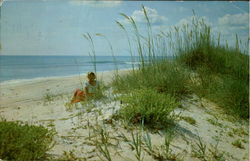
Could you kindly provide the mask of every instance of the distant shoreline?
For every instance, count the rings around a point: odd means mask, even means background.
[[[72,74],[74,75],[70,75],[54,76],[42,77],[38,77],[23,79],[15,79],[0,81],[0,86],[12,84],[24,83],[35,82],[45,81],[47,80],[54,79],[67,78],[78,77],[79,75],[79,74]],[[98,73],[107,72],[112,72],[116,70],[106,70],[104,71],[97,71],[97,75]],[[118,71],[128,70],[132,70],[132,68],[121,68],[123,69],[118,69]],[[80,73],[80,75],[81,76],[83,76],[87,74],[87,72],[82,72],[84,73]]]
[[[82,72],[84,73],[70,75],[54,76],[43,77],[39,77],[23,79],[19,79],[5,80],[1,82],[0,80],[0,89],[1,87],[2,86],[9,85],[30,83],[40,82],[48,80],[62,79],[66,78],[64,79],[71,78],[75,78],[80,76],[81,77],[85,76],[88,73],[86,72]],[[104,72],[104,73],[109,72],[115,72],[115,70],[107,70],[103,71],[97,71],[97,75]],[[125,68],[121,69],[118,69],[118,71],[128,71],[133,69],[131,68]]]
[[[24,81],[8,82],[0,84],[0,109],[5,108],[16,107],[30,105],[35,105],[37,101],[42,101],[47,94],[51,95],[72,94],[77,88],[81,88],[81,82],[87,81],[86,74],[81,74],[79,79],[79,75],[70,76],[54,77],[30,79]],[[97,72],[97,79],[105,83],[105,84],[110,83],[113,79],[114,75],[116,71],[112,70],[113,71],[107,71]],[[132,69],[122,69],[117,71],[120,74],[125,74]]]
[[[132,63],[129,56],[125,57],[117,57],[116,61],[113,60],[112,57],[108,56],[100,57],[102,56],[97,56],[94,62],[91,57],[83,56],[0,56],[0,84],[6,84],[18,82],[25,82],[31,79],[40,79],[54,77],[75,76],[80,74],[84,74],[90,71],[94,71],[96,65],[96,71],[99,72],[115,70],[116,66],[120,69],[127,69],[132,68]],[[139,62],[132,62],[136,66]]]

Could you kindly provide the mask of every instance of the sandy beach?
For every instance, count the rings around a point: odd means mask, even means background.
[[[0,87],[0,116],[9,121],[25,121],[30,124],[42,125],[57,132],[54,139],[55,145],[48,153],[55,158],[66,158],[66,160],[96,160],[105,159],[100,151],[98,151],[95,144],[91,138],[96,137],[98,129],[104,129],[109,135],[111,145],[109,149],[112,160],[120,161],[137,160],[135,156],[135,151],[130,147],[131,131],[138,132],[137,126],[132,127],[128,127],[120,120],[113,119],[112,115],[116,113],[121,107],[119,100],[114,99],[114,94],[110,88],[105,91],[106,100],[91,102],[87,105],[78,104],[70,109],[64,105],[70,100],[74,90],[81,87],[80,82],[86,80],[86,75],[81,75],[79,80],[79,76],[74,76],[37,79],[11,83],[2,83]],[[175,110],[175,114],[180,114],[183,118],[192,117],[195,121],[194,125],[184,119],[180,119],[176,127],[176,133],[173,141],[170,145],[173,154],[177,155],[184,160],[199,160],[192,155],[200,137],[206,146],[207,153],[222,153],[226,160],[249,160],[248,131],[249,126],[247,121],[236,121],[225,115],[217,105],[205,99],[200,100],[196,95],[192,95],[182,100],[182,107]],[[156,132],[148,131],[152,140],[152,144],[156,147],[160,147],[164,140],[163,131],[160,130]],[[99,72],[96,76],[107,85],[112,79],[115,71]],[[147,161],[156,160],[153,156],[144,151],[142,152],[143,160]],[[238,139],[242,140],[244,149],[232,145],[232,142]],[[126,74],[127,70],[121,70],[118,74]]]
[[[249,142],[249,31],[249,3],[244,1],[205,1],[185,2],[157,1],[65,0],[0,0],[0,148],[0,161],[139,161],[250,161]]]
[[[20,107],[26,105],[31,105],[42,100],[46,94],[57,95],[72,94],[75,89],[77,88],[81,88],[81,83],[79,82],[83,82],[87,79],[85,74],[81,75],[58,77],[53,77],[33,79],[28,80],[12,81],[1,83],[0,84],[0,109],[7,108],[15,107],[19,106]],[[98,79],[106,83],[110,82],[113,77],[114,71],[108,71],[104,72],[99,72],[98,75]],[[123,72],[128,70],[120,70],[123,71]]]

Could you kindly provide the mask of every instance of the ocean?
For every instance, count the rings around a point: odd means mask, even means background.
[[[94,71],[94,67],[93,62],[89,56],[0,56],[0,83],[15,81],[20,81],[29,79],[49,77],[66,76],[76,75],[86,73],[90,71]],[[96,56],[96,72],[103,71],[107,71],[114,70],[116,63],[118,69],[127,69],[132,68],[132,64],[130,56],[117,56],[115,64],[112,57],[112,56]]]

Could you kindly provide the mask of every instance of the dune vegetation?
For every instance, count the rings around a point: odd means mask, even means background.
[[[132,36],[136,38],[136,52],[130,48],[132,60],[138,59],[140,63],[137,70],[132,70],[129,75],[121,76],[116,76],[113,82],[113,86],[127,97],[131,97],[130,101],[127,106],[123,107],[122,111],[134,104],[134,91],[143,89],[147,94],[141,92],[136,95],[141,93],[141,97],[146,97],[151,98],[155,97],[156,93],[166,95],[166,97],[172,97],[176,99],[174,105],[171,98],[165,105],[165,108],[173,109],[173,107],[167,105],[170,104],[177,106],[179,100],[188,94],[194,93],[201,98],[206,98],[218,104],[225,112],[235,117],[247,119],[249,116],[248,106],[249,107],[248,99],[249,93],[249,57],[247,53],[243,53],[239,48],[239,41],[236,34],[236,43],[235,47],[230,47],[221,45],[220,34],[217,38],[212,35],[210,26],[205,23],[204,19],[200,18],[194,14],[191,23],[175,27],[171,30],[167,32],[162,31],[153,34],[151,24],[146,11],[144,7],[142,6],[147,24],[147,35],[141,35],[136,23],[132,17],[122,14],[129,22],[134,32]],[[159,99],[152,99],[150,103],[145,106],[140,100],[142,106],[140,115],[143,115],[147,107],[157,103]],[[119,22],[117,23],[127,36],[129,47],[131,48],[131,39],[128,34],[126,27]],[[153,113],[158,113],[158,107]],[[126,115],[123,111],[120,115]],[[151,121],[155,120],[153,117]],[[168,57],[172,54],[171,58]],[[170,51],[173,53],[168,53]]]
[[[55,134],[53,130],[49,130],[42,126],[29,125],[25,123],[17,122],[8,122],[4,120],[3,119],[0,123],[0,158],[4,160],[48,160],[49,156],[45,153],[53,147],[53,138],[54,134]]]

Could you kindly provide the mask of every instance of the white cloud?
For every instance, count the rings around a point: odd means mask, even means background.
[[[249,29],[249,14],[247,13],[243,13],[245,14],[235,14],[233,15],[227,14],[222,17],[218,18],[218,26],[216,28],[217,31],[223,33],[221,34],[229,35],[243,33],[247,33]]]
[[[147,13],[149,19],[152,25],[153,24],[158,25],[162,24],[167,21],[167,18],[164,16],[159,15],[156,9],[148,8],[150,7],[145,7],[145,9]],[[131,16],[136,22],[141,23],[147,23],[147,21],[144,14],[143,9],[139,10],[135,10],[132,14]],[[123,20],[123,22],[127,23],[128,22],[127,20]]]
[[[79,6],[82,5],[87,5],[93,7],[114,7],[118,6],[123,2],[121,1],[115,1],[111,0],[107,1],[101,0],[72,0],[68,2],[70,3],[70,4]]]
[[[249,22],[249,14],[247,13],[243,13],[245,14],[237,14],[233,15],[227,14],[222,17],[218,18],[218,24],[221,26],[248,26]]]

